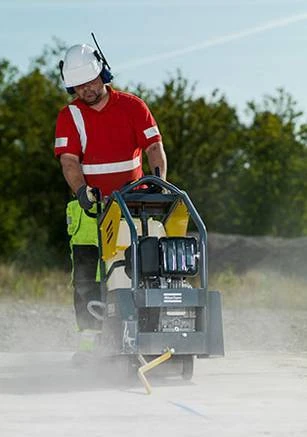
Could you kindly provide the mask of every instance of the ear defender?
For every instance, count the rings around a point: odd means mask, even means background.
[[[106,84],[110,83],[112,81],[113,77],[113,75],[106,65],[104,65],[101,73],[100,74],[101,77],[103,82]]]
[[[99,62],[102,62],[103,66],[100,76],[102,80],[105,84],[107,84],[111,82],[113,78],[113,74],[112,74],[110,69],[108,65],[105,60],[101,56],[96,49],[93,53],[96,58]]]
[[[58,64],[60,70],[60,74],[63,81],[64,81],[64,77],[63,72],[64,61],[62,60],[60,60],[59,65]],[[73,87],[66,87],[66,91],[71,95],[73,95],[75,92]]]
[[[58,66],[59,67],[62,80],[64,80],[63,71],[64,61],[62,60],[60,60]]]

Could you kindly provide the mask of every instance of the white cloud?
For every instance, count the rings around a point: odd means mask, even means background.
[[[206,40],[193,45],[187,46],[187,47],[150,56],[148,56],[136,59],[120,64],[114,66],[113,71],[120,71],[134,68],[143,65],[150,64],[164,60],[179,57],[194,52],[229,43],[233,41],[243,39],[253,35],[260,34],[270,30],[285,27],[298,22],[307,20],[307,13],[303,13],[275,20],[272,20],[260,25],[256,26],[237,32]]]

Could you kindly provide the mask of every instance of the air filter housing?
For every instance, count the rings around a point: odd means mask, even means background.
[[[197,258],[197,240],[193,237],[163,237],[159,239],[160,255],[160,270],[161,276],[168,277],[181,276],[192,276],[196,275],[198,271]]]

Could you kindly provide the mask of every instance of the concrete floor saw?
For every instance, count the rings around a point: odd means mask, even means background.
[[[207,234],[205,226],[202,220],[187,194],[172,184],[156,176],[145,176],[140,179],[111,194],[102,212],[101,204],[98,210],[98,238],[99,236],[101,302],[94,301],[89,303],[88,308],[92,315],[102,322],[102,333],[97,347],[102,355],[119,358],[126,361],[129,371],[136,371],[148,394],[152,388],[145,374],[163,363],[163,369],[173,365],[184,379],[191,379],[193,375],[194,358],[207,358],[213,355],[224,355],[221,295],[219,291],[208,291],[208,277]],[[189,222],[193,222],[196,236],[187,235]]]

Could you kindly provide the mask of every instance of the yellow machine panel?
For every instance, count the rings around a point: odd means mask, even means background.
[[[116,244],[117,246],[117,240],[120,223],[121,216],[121,212],[120,208],[117,203],[113,201],[104,218],[102,222],[100,227],[102,246],[102,253],[103,253],[102,257],[104,261],[106,261],[116,255],[117,249]]]
[[[187,208],[183,201],[179,200],[176,205],[167,218],[165,222],[165,229],[168,237],[180,236],[181,237],[186,236],[189,218],[189,213]]]

